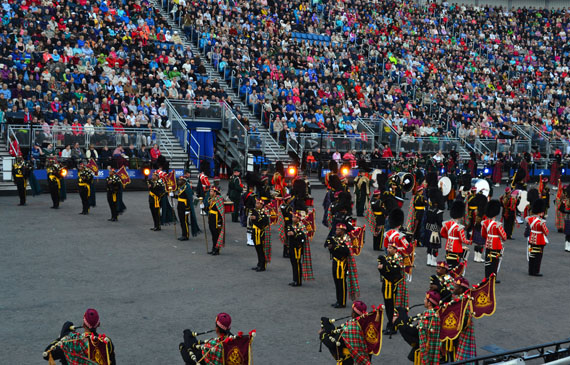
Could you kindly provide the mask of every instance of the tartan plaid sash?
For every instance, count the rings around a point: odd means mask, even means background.
[[[348,266],[347,264],[348,272],[348,285],[349,295],[352,300],[354,300],[359,297],[359,291],[358,275],[356,263],[354,256],[351,255],[347,257]]]

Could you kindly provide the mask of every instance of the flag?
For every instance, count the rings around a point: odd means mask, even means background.
[[[312,241],[316,231],[315,217],[315,213],[314,209],[310,211],[310,212],[302,221],[302,222],[305,226],[307,230],[307,240]]]
[[[176,180],[175,176],[175,172],[176,171],[172,170],[164,177],[164,181],[166,186],[166,190],[169,191],[175,191],[177,188]]]
[[[244,335],[239,332],[237,336],[230,336],[226,338],[223,342],[223,354],[224,364],[233,364],[246,365],[251,363],[251,344],[254,336],[248,335]]]
[[[365,233],[366,225],[363,226],[354,228],[348,235],[350,236],[352,245],[351,244],[350,251],[351,249],[351,254],[354,255],[358,256],[360,254],[365,238]]]
[[[117,172],[116,170],[116,175],[120,177],[123,187],[124,187],[131,182],[130,178],[127,171],[126,170],[125,166],[122,166]]]
[[[440,337],[440,341],[453,340],[459,336],[463,327],[465,314],[470,302],[470,297],[466,295],[445,304],[445,305],[440,308],[439,313],[441,320]]]
[[[490,316],[494,313],[496,308],[495,287],[495,276],[494,274],[488,278],[483,279],[482,283],[475,286],[471,289],[472,304],[472,308],[475,318],[480,318],[484,316]]]
[[[278,223],[278,217],[279,219],[278,213],[279,205],[278,207],[277,200],[275,199],[268,204],[267,204],[270,220],[270,225],[274,225],[274,224]]]
[[[88,169],[92,171],[94,175],[98,175],[99,169],[94,159],[90,159],[88,163],[84,166]]]
[[[383,311],[383,307],[381,304],[378,308],[357,318],[358,325],[360,326],[369,355],[379,355],[381,350],[382,344]],[[375,320],[379,317],[378,321]]]

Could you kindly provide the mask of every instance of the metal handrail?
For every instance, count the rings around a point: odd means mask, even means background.
[[[191,143],[189,150],[191,151],[187,152],[191,155],[192,158],[192,154],[190,152],[193,152],[196,160],[197,162],[197,166],[196,166],[199,171],[200,167],[200,145],[193,135],[190,132],[190,138],[196,143],[198,151],[195,151]]]
[[[527,139],[531,140],[531,136],[522,128],[516,124],[513,124],[513,127],[522,135]]]
[[[467,140],[461,137],[458,137],[463,145],[468,147],[474,152],[481,155],[482,153],[482,151],[474,145],[470,144]]]

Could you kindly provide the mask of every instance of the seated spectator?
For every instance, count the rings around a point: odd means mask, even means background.
[[[113,160],[113,152],[109,149],[107,145],[104,145],[99,155],[99,167],[103,169],[105,169],[109,166],[114,167]]]
[[[78,142],[76,142],[73,147],[71,151],[71,154],[72,166],[75,167],[85,158],[85,156]]]
[[[99,157],[98,153],[93,144],[90,144],[88,149],[85,154],[85,156],[88,161],[92,159],[97,162]]]
[[[38,143],[35,143],[32,147],[31,156],[31,160],[33,164],[34,169],[38,169],[43,167],[45,162],[43,151],[40,147]]]
[[[135,144],[130,144],[128,149],[125,151],[125,155],[128,157],[129,163],[129,167],[132,169],[137,169],[140,167],[139,152],[134,145]]]
[[[161,156],[161,152],[159,148],[158,144],[155,143],[150,151],[150,155],[151,161],[153,168],[157,168],[157,161],[160,156]]]
[[[149,163],[151,161],[151,157],[149,152],[146,148],[146,144],[142,144],[138,156],[140,160],[143,164]]]
[[[71,163],[72,161],[72,152],[71,145],[66,145],[64,149],[61,152],[61,158],[63,162],[67,163]]]

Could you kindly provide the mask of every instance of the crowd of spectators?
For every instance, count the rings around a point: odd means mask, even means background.
[[[200,44],[224,76],[231,78],[240,95],[263,119],[279,138],[285,138],[287,132],[322,131],[337,133],[351,133],[354,118],[376,116],[385,120],[397,130],[413,137],[444,136],[449,130],[456,138],[460,133],[495,138],[512,135],[517,138],[513,124],[532,125],[556,139],[568,139],[570,111],[569,90],[570,14],[568,10],[512,9],[455,5],[447,3],[419,4],[415,1],[387,1],[367,2],[356,0],[340,2],[299,0],[283,2],[268,0],[253,2],[239,0],[231,3],[197,0],[176,6],[187,33],[197,29]],[[293,31],[330,36],[331,42],[315,42],[292,37]]]

